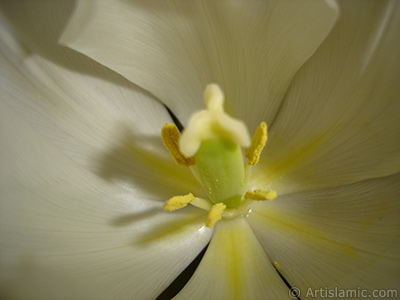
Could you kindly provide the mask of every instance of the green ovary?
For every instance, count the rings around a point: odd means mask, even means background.
[[[196,164],[201,182],[210,200],[214,203],[224,203],[229,208],[236,208],[240,205],[245,189],[245,173],[241,148],[236,144],[228,140],[216,139],[202,142],[201,146],[195,156],[196,160]]]

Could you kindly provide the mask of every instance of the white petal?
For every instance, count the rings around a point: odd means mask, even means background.
[[[0,250],[0,288],[3,297],[11,299],[154,299],[190,263],[209,241],[211,233],[204,225],[205,214],[195,209],[175,214],[163,212],[159,202],[149,200],[146,195],[138,191],[133,193],[102,180],[73,161],[30,127],[7,105],[0,101],[0,124],[1,128],[0,149]]]
[[[46,10],[47,14],[32,12],[23,24],[8,24],[3,18],[0,31],[1,45],[1,59],[0,94],[3,100],[20,113],[33,127],[75,161],[102,178],[130,189],[140,189],[155,192],[154,196],[165,200],[174,194],[196,192],[200,187],[187,169],[177,167],[163,145],[160,136],[162,125],[170,119],[166,109],[152,97],[117,74],[73,51],[57,45],[56,25],[46,27],[47,23],[37,22],[36,17],[40,20],[44,19],[52,25],[60,19],[59,12],[53,14]],[[11,18],[15,12],[8,8],[4,12],[6,17]],[[18,35],[22,43],[18,41],[14,35]]]
[[[400,125],[399,121],[400,105],[399,97],[400,91],[399,78],[400,66],[400,3],[396,1],[372,1],[368,2],[344,1],[341,16],[335,28],[315,54],[296,75],[278,116],[270,128],[269,140],[264,151],[253,181],[255,185],[267,185],[281,193],[317,189],[336,186],[370,178],[390,175],[400,170]]]
[[[281,279],[266,255],[263,249],[257,240],[245,219],[240,218],[232,220],[218,222],[209,246],[203,258],[194,274],[188,283],[178,295],[173,300],[182,299],[243,299],[247,300],[254,299],[290,299],[288,295],[288,288]]]
[[[191,112],[202,109],[202,97],[205,86],[212,82],[219,84],[225,92],[227,100],[227,112],[249,124],[250,131],[254,129],[262,119],[269,121],[273,119],[291,79],[304,62],[310,57],[332,28],[337,16],[337,8],[333,2],[317,1],[296,2],[288,1],[188,1],[184,0],[170,1],[156,1],[141,0],[132,2],[122,1],[80,1],[68,27],[61,38],[62,43],[85,54],[107,66],[149,91],[165,103],[185,124]]]
[[[374,289],[394,288],[398,286],[400,263],[399,247],[400,235],[400,204],[399,200],[400,186],[400,173],[387,177],[369,180],[331,189],[287,195],[276,198],[273,202],[253,204],[252,213],[248,220],[257,237],[271,258],[276,261],[279,270],[291,285],[299,288],[304,296],[308,288],[317,289],[327,287],[351,288]]]

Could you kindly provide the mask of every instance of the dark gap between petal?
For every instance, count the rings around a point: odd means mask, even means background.
[[[197,268],[207,249],[209,245],[207,245],[190,264],[186,268],[156,299],[157,300],[169,300],[176,296],[180,292],[190,279],[194,273]],[[181,122],[171,110],[165,105],[164,105],[168,112],[174,123],[177,127],[180,132],[182,132],[184,128]]]
[[[169,300],[176,296],[183,288],[190,279],[197,268],[206,251],[208,247],[208,245],[207,245],[190,264],[164,291],[155,299],[158,300]]]
[[[166,108],[174,123],[177,127],[180,132],[182,132],[184,128],[182,124],[179,120],[173,113],[166,105],[164,105]]]
[[[272,264],[272,265],[276,271],[279,275],[280,277],[289,289],[288,293],[289,293],[290,298],[295,299],[301,300],[299,293],[300,292],[298,288],[296,287],[292,287],[288,281],[286,279],[280,272],[274,264]]]

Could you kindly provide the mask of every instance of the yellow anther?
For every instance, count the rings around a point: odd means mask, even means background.
[[[263,148],[264,147],[267,140],[267,126],[265,122],[262,122],[258,127],[254,135],[251,140],[251,145],[247,148],[245,150],[245,156],[248,160],[248,164],[251,165],[256,165],[259,160],[260,155]]]
[[[210,210],[207,216],[206,223],[205,221],[206,226],[211,228],[212,227],[220,220],[222,219],[222,214],[224,211],[226,207],[226,205],[222,203],[216,203],[218,204],[214,204]]]
[[[277,195],[276,191],[271,190],[267,190],[257,189],[253,191],[247,191],[245,195],[244,196],[245,199],[258,201],[262,201],[269,200],[269,201],[274,200],[277,196]]]
[[[166,123],[163,127],[161,132],[161,136],[164,144],[178,165],[184,166],[188,167],[195,164],[195,157],[187,157],[180,152],[179,145],[180,134],[178,128],[174,124]]]
[[[187,206],[190,202],[194,200],[195,198],[192,193],[189,193],[189,194],[181,196],[175,196],[166,201],[163,206],[163,209],[168,212],[180,209]]]

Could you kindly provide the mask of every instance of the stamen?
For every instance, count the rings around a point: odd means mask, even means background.
[[[180,209],[187,206],[187,204],[188,204],[194,200],[195,198],[192,193],[189,193],[189,194],[181,196],[175,196],[166,201],[163,206],[163,209],[168,212]]]
[[[222,203],[218,203],[214,205],[213,205],[207,216],[206,223],[205,221],[206,226],[211,228],[212,227],[220,220],[222,219],[222,214],[224,211],[226,207],[226,205]]]
[[[208,211],[211,209],[212,205],[208,200],[201,198],[196,197],[193,201],[190,202],[190,204],[194,206],[202,209]]]
[[[258,127],[254,135],[251,140],[251,143],[250,147],[246,148],[245,151],[245,156],[248,160],[248,164],[251,165],[256,165],[259,160],[260,155],[262,150],[266,143],[267,139],[267,126],[265,122],[262,122]]]
[[[183,166],[187,167],[195,165],[195,157],[187,157],[180,152],[179,148],[179,144],[180,134],[178,128],[174,124],[166,123],[163,127],[161,132],[161,136],[164,144],[174,159],[177,164]]]
[[[267,200],[270,201],[274,200],[277,196],[277,195],[276,191],[271,190],[267,190],[257,189],[253,191],[247,191],[245,195],[244,196],[245,199],[259,201],[263,201]]]

